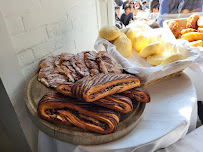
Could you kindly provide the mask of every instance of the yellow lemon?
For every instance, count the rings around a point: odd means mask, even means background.
[[[126,37],[122,36],[118,38],[114,41],[113,45],[114,44],[116,46],[116,50],[124,57],[129,57],[131,55],[132,49],[132,43],[130,39]]]
[[[138,33],[137,33],[132,42],[133,44],[133,48],[138,52],[140,52],[143,48],[149,44],[150,44],[149,38],[145,35],[143,34],[145,33],[140,32]]]

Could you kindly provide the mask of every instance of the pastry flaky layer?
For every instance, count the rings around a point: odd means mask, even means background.
[[[81,100],[85,100],[87,102],[92,102],[102,98],[109,95],[122,92],[128,90],[132,88],[138,87],[141,85],[140,82],[139,78],[129,74],[112,74],[110,73],[106,74],[102,74],[102,73],[97,75],[84,77],[83,79],[77,81],[71,88],[72,93],[79,99]]]
[[[121,95],[117,94],[113,95],[110,95],[103,98],[95,101],[93,102],[94,104],[109,108],[124,113],[128,113],[132,111],[133,107],[131,99],[126,96]],[[61,85],[56,88],[57,92],[59,92],[67,96],[77,98],[72,94],[71,89],[71,85]]]
[[[143,88],[139,87],[135,87],[137,88],[133,88],[129,90],[122,92],[121,95],[129,97],[133,102],[135,101],[148,103],[149,101],[150,103],[151,98],[150,100],[150,96],[147,90]]]
[[[38,105],[38,113],[41,118],[53,123],[59,123],[67,125],[74,125],[84,130],[89,131],[90,131],[102,134],[108,134],[114,132],[117,128],[120,119],[120,115],[119,112],[96,105],[90,103],[77,101],[76,99],[57,93],[47,93],[47,94],[43,96]]]

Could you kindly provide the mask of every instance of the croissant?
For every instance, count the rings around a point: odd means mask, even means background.
[[[125,96],[124,96],[117,94],[115,95],[110,95],[98,100],[93,102],[95,104],[112,109],[116,110],[117,111],[124,113],[128,113],[132,111],[133,107],[131,99]],[[70,97],[76,97],[72,94],[71,89],[71,85],[61,85],[57,87],[56,90],[61,93]]]
[[[102,98],[106,96],[125,91],[130,89],[136,87],[140,86],[140,82],[139,78],[129,74],[110,74],[112,73],[105,74],[101,74],[95,75],[93,77],[89,76],[85,77],[82,79],[76,82],[71,88],[72,93],[78,98],[86,101],[87,102],[92,102]]]
[[[116,131],[120,118],[120,113],[91,103],[77,101],[76,99],[57,93],[47,93],[47,94],[43,96],[38,105],[38,113],[41,118],[53,123],[59,123],[63,124],[68,125],[72,124],[84,130],[86,130],[102,134],[108,134],[113,132]]]
[[[133,101],[143,102],[147,103],[150,102],[151,98],[150,100],[150,96],[147,90],[143,88],[137,87],[123,92],[120,94],[128,97]]]

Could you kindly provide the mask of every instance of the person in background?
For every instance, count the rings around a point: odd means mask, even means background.
[[[132,19],[133,21],[133,14],[131,12],[131,8],[128,3],[125,7],[125,13],[122,14],[120,20],[126,27]]]
[[[155,4],[160,3],[160,0],[150,0],[149,4],[149,8],[151,13],[153,12],[153,8],[152,8]]]
[[[161,16],[164,14],[176,14],[181,13],[182,10],[186,9],[192,12],[192,11],[197,9],[201,10],[201,8],[203,4],[203,0],[161,0],[159,12],[158,22],[161,27],[163,26],[163,18]]]
[[[146,0],[142,1],[142,5],[143,11],[146,11],[147,9],[146,4],[148,3],[145,1]]]
[[[123,23],[121,22],[119,18],[120,12],[120,7],[119,6],[115,6],[115,26],[116,26],[120,29],[124,28],[125,27]]]
[[[157,3],[153,5],[152,8],[153,12],[150,14],[149,19],[150,20],[156,20],[158,18],[159,12],[159,8],[160,4],[158,3]]]
[[[123,1],[121,0],[115,0],[115,2],[117,5],[117,6],[121,7],[123,5]]]
[[[136,16],[137,14],[137,8],[136,10],[135,5],[133,1],[130,1],[131,13],[133,13],[133,16]]]
[[[187,9],[190,11],[192,11],[199,8],[200,10],[203,4],[203,1],[201,0],[181,0],[183,1],[179,0],[163,0],[161,1],[160,10],[160,15],[166,14],[167,13],[172,14],[176,14],[181,12],[182,10]]]
[[[129,0],[126,0],[123,4],[123,9],[125,9],[126,4],[129,4]]]
[[[135,5],[137,9],[138,10],[142,10],[142,6],[139,1],[140,0],[136,0]]]

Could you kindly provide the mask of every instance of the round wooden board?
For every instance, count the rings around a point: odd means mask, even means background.
[[[54,124],[49,122],[42,119],[38,116],[37,109],[38,103],[43,96],[48,92],[55,92],[55,90],[50,88],[45,87],[42,83],[37,80],[38,72],[37,72],[32,75],[32,76],[28,81],[25,88],[25,101],[27,109],[28,114],[32,120],[35,125],[42,131],[46,133],[48,135],[56,139],[70,143],[80,145],[90,145],[101,144],[113,141],[122,137],[129,133],[138,123],[145,108],[146,103],[133,103],[134,108],[132,112],[128,114],[122,114],[121,117],[120,123],[119,123],[117,131],[113,133],[104,135],[90,132],[86,132],[81,129],[78,128],[73,126],[69,126],[58,124]]]

